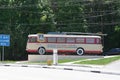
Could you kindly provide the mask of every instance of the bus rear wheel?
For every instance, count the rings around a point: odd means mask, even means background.
[[[38,53],[41,55],[44,55],[46,51],[45,52],[45,48],[41,47],[38,49]]]
[[[76,51],[77,54],[79,55],[83,55],[84,53],[84,49],[80,48],[79,47]]]

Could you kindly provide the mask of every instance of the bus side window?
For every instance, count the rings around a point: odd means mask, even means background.
[[[65,38],[61,37],[58,37],[57,40],[58,43],[64,43],[65,42]]]
[[[67,38],[66,42],[67,40],[67,43],[75,43],[75,38]]]
[[[86,38],[86,43],[89,44],[94,44],[95,43],[95,39],[93,38]]]
[[[76,43],[85,43],[85,38],[76,38]]]
[[[49,37],[48,36],[47,41],[51,43],[56,43],[56,38],[54,37]]]

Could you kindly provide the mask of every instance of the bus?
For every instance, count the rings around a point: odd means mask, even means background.
[[[42,55],[49,52],[53,52],[53,49],[57,49],[59,53],[67,52],[68,53],[75,53],[79,55],[82,55],[87,53],[90,54],[100,54],[104,51],[102,50],[103,48],[101,41],[101,36],[93,35],[73,35],[69,34],[71,35],[63,34],[29,34],[28,37],[28,39],[26,47],[26,51],[30,53],[40,53],[38,54]]]

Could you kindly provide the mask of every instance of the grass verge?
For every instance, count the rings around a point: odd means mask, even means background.
[[[4,61],[0,61],[0,63],[15,63],[17,61],[11,61],[8,60]]]
[[[120,59],[120,55],[118,56],[108,58],[104,58],[96,60],[92,60],[79,62],[73,63],[76,64],[85,64],[98,65],[104,65],[108,64],[112,62]]]
[[[82,60],[85,58],[82,59],[62,59],[58,60],[58,63],[63,63],[75,61]],[[53,60],[49,60],[47,61],[43,61],[39,62],[41,61],[35,62],[27,62],[27,64],[46,64],[50,62],[51,63],[53,63]]]
[[[62,59],[58,60],[58,63],[63,63],[75,61],[82,60],[84,60],[84,58],[80,58],[82,59]]]

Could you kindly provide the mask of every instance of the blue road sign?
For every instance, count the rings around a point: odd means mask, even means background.
[[[0,46],[10,46],[10,35],[2,34],[0,34]]]

